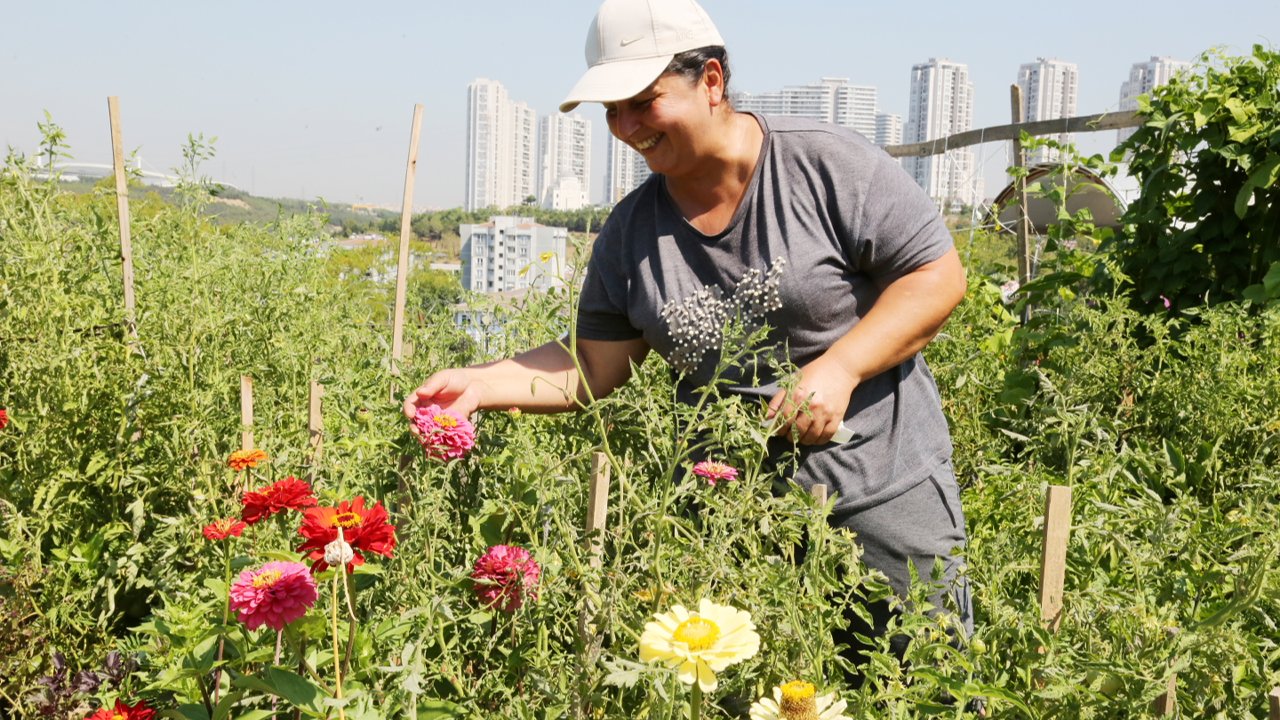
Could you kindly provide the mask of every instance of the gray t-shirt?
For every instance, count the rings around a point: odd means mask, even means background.
[[[704,236],[683,218],[667,192],[663,176],[655,175],[617,204],[595,242],[578,308],[578,336],[595,340],[645,339],[680,376],[682,398],[711,379],[716,365],[720,323],[730,314],[763,321],[774,329],[770,336],[798,367],[817,358],[859,321],[879,296],[879,287],[945,254],[953,241],[933,202],[893,159],[852,130],[797,118],[756,116],[765,134],[760,157],[742,202],[724,232]],[[806,487],[823,482],[840,495],[836,508],[847,512],[880,504],[916,486],[951,458],[951,444],[935,381],[919,353],[898,366],[863,382],[853,393],[844,422],[855,434],[848,443],[801,447],[796,480]],[[730,373],[727,390],[768,400],[779,388],[767,371],[755,366]]]

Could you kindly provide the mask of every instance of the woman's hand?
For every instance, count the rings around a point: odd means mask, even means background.
[[[770,401],[765,421],[776,419],[772,429],[775,435],[792,437],[802,444],[817,445],[830,442],[838,429],[846,411],[853,391],[859,383],[840,363],[823,355],[800,369],[799,381],[793,389],[779,391]]]
[[[455,368],[440,371],[432,375],[418,388],[408,394],[403,405],[403,412],[408,419],[413,420],[419,407],[426,407],[434,404],[444,409],[456,411],[465,417],[469,417],[480,408],[484,386],[483,382],[475,379],[467,369]]]

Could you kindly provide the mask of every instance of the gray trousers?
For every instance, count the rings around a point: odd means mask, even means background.
[[[884,573],[897,594],[905,598],[910,584],[909,560],[915,566],[921,582],[929,582],[936,558],[942,560],[944,571],[941,585],[930,595],[935,612],[952,613],[967,635],[973,631],[972,600],[967,578],[959,573],[963,561],[958,552],[966,542],[965,521],[954,471],[949,461],[930,477],[896,498],[877,506],[848,513],[834,512],[829,519],[831,526],[848,528],[856,534],[865,564]],[[886,600],[870,604],[873,627],[850,612],[847,631],[835,634],[836,643],[849,646],[853,663],[861,666],[867,648],[853,636],[879,637],[885,633],[893,612]],[[900,658],[906,651],[906,637],[891,638],[891,647]]]

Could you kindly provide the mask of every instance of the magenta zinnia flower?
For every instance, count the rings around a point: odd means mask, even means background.
[[[705,478],[710,485],[714,486],[717,482],[735,480],[738,476],[738,470],[732,466],[716,461],[702,461],[694,465],[693,472],[697,476]]]
[[[419,439],[426,454],[434,459],[449,460],[462,457],[474,446],[476,438],[474,425],[460,413],[434,405],[418,409],[413,424],[419,434]]]
[[[230,588],[230,606],[240,620],[252,631],[264,624],[278,631],[304,615],[317,599],[317,586],[307,567],[301,563],[272,561],[265,564],[260,568],[244,570]]]
[[[526,600],[536,600],[541,568],[526,549],[514,546],[497,545],[489,548],[485,554],[476,561],[471,577],[474,582],[474,591],[482,604],[510,613],[521,607]]]

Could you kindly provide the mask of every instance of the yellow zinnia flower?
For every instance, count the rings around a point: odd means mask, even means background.
[[[640,640],[640,659],[645,662],[658,662],[677,670],[680,681],[693,686],[695,679],[701,691],[710,692],[717,687],[716,673],[734,664],[754,656],[758,650],[760,641],[749,613],[729,606],[719,605],[704,598],[699,601],[698,610],[692,612],[679,605],[673,606],[669,612],[656,614],[653,621],[647,624]]]
[[[810,683],[798,680],[773,688],[773,698],[763,697],[751,706],[749,713],[751,720],[851,720],[843,712],[848,705],[844,700],[836,700],[834,693],[816,697],[815,687]]]

